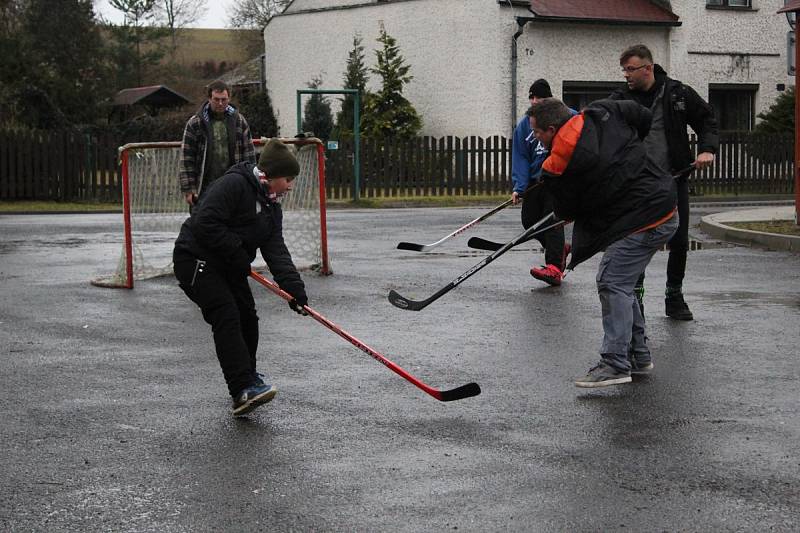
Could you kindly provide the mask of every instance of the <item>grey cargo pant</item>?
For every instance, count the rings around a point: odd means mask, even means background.
[[[597,287],[602,309],[602,320],[604,336],[600,352],[602,359],[607,363],[623,371],[630,371],[631,365],[628,356],[629,352],[636,355],[638,362],[646,362],[650,360],[650,353],[645,341],[645,324],[633,291],[637,280],[651,260],[657,250],[670,240],[678,227],[678,214],[675,213],[672,218],[654,228],[632,234],[615,242],[608,246],[601,260],[596,279]]]

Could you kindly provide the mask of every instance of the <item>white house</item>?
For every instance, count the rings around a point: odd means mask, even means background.
[[[758,113],[769,107],[781,90],[794,83],[787,73],[787,24],[785,16],[776,14],[784,0],[432,0],[293,0],[283,13],[273,18],[264,29],[266,79],[284,136],[296,131],[296,92],[321,75],[324,89],[341,89],[347,60],[355,33],[362,35],[367,65],[373,67],[380,23],[395,38],[414,78],[405,88],[405,94],[423,118],[423,134],[435,136],[509,135],[517,118],[527,109],[527,88],[537,77],[548,79],[555,95],[575,107],[606,95],[623,80],[618,63],[619,53],[630,44],[647,44],[669,75],[692,86],[716,107],[723,129],[750,129]],[[370,73],[370,87],[376,87],[380,80]],[[336,109],[338,99],[330,98]]]

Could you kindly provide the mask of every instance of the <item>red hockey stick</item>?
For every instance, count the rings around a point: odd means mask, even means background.
[[[391,370],[438,400],[443,402],[458,400],[478,395],[481,391],[478,383],[471,383],[449,390],[438,390],[424,383],[358,339],[342,329],[307,305],[302,308],[317,321],[381,363]],[[286,292],[280,289],[278,285],[256,272],[251,271],[250,276],[256,281],[285,300],[290,301],[294,298]]]

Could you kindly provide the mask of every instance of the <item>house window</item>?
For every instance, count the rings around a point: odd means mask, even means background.
[[[624,86],[624,82],[594,82],[564,81],[562,85],[562,94],[564,103],[573,109],[580,111],[593,101],[606,98],[615,90]]]
[[[755,118],[755,97],[759,86],[755,84],[709,84],[709,102],[714,109],[720,131],[749,131],[753,129]]]
[[[752,7],[752,0],[706,0],[706,6],[714,8],[748,8],[748,9]]]

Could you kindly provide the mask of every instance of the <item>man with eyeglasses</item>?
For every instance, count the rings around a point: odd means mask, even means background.
[[[627,86],[612,93],[609,98],[619,100],[633,100],[651,110],[653,117],[651,129],[644,142],[649,159],[673,176],[692,166],[698,171],[713,164],[719,143],[717,122],[712,108],[690,86],[668,77],[666,71],[659,65],[654,63],[651,51],[644,44],[628,47],[620,56],[620,63]],[[689,242],[688,236],[689,216],[689,194],[688,177],[685,173],[677,178],[679,225],[678,230],[670,241],[665,296],[665,315],[677,320],[693,320],[693,315],[684,299],[682,287],[685,275]],[[689,143],[687,125],[691,127],[697,137],[697,158],[693,156]],[[635,291],[643,315],[644,277],[642,273]]]
[[[201,107],[187,122],[183,137],[180,167],[180,187],[188,206],[194,206],[200,194],[216,179],[224,174],[232,166],[241,162],[256,163],[256,155],[249,126],[246,120],[230,102],[230,89],[224,82],[217,80],[208,85],[207,90],[208,99]]]

